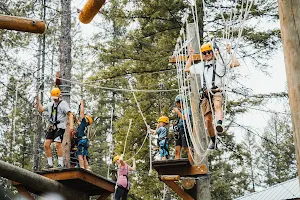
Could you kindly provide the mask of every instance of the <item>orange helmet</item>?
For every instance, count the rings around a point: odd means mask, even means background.
[[[54,99],[58,99],[60,96],[61,92],[59,88],[55,87],[51,90],[51,97]]]
[[[203,44],[201,47],[201,52],[210,51],[214,50],[213,49],[211,44],[209,43],[205,43],[207,44]]]
[[[86,116],[87,121],[88,119],[89,125],[92,125],[93,121],[92,117],[90,116]]]

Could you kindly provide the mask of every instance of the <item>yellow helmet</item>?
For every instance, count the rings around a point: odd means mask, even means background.
[[[169,118],[166,116],[162,116],[158,119],[158,123],[163,122],[169,124]]]
[[[54,87],[51,91],[51,97],[54,99],[58,99],[61,93],[60,89],[56,87]]]
[[[92,125],[93,121],[92,117],[90,116],[86,116],[87,121],[88,119],[89,125]]]
[[[120,155],[118,155],[113,158],[113,163],[114,163],[118,160],[120,159]]]
[[[207,44],[203,44],[201,47],[201,52],[210,51],[214,50],[213,49],[211,44],[209,43],[205,43]]]

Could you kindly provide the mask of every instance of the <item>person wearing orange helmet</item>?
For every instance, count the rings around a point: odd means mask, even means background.
[[[52,142],[55,142],[58,156],[58,167],[62,168],[63,166],[63,156],[62,143],[63,137],[66,127],[66,123],[67,115],[71,113],[70,108],[67,102],[61,99],[60,96],[61,92],[59,88],[55,87],[51,90],[51,97],[53,101],[48,103],[45,107],[41,105],[40,99],[38,94],[37,99],[38,109],[41,113],[45,111],[46,111],[48,115],[50,124],[48,130],[46,134],[46,138],[44,144],[45,149],[47,158],[47,164],[46,168],[52,168],[53,166],[53,161],[51,147]]]
[[[169,118],[166,116],[161,116],[158,120],[157,129],[155,130],[149,128],[149,131],[153,133],[158,135],[158,139],[157,144],[158,142],[160,156],[162,160],[164,160],[168,159],[169,154],[168,147],[169,149],[168,138],[168,130],[166,127],[169,123]]]
[[[202,57],[204,61],[194,61],[193,59],[194,51],[192,47],[190,47],[189,54],[189,58],[187,61],[185,71],[194,74],[200,74],[202,79],[202,101],[201,106],[209,136],[211,137],[211,142],[208,147],[208,149],[217,149],[215,133],[213,123],[213,118],[212,114],[211,107],[214,109],[216,121],[215,128],[218,133],[223,133],[223,128],[222,124],[223,118],[222,102],[223,98],[223,93],[224,79],[226,74],[227,68],[231,68],[236,67],[240,65],[239,61],[232,55],[231,47],[228,43],[226,46],[226,51],[220,51],[219,47],[210,43],[206,43],[201,46]]]
[[[80,168],[88,169],[88,159],[87,161],[88,153],[88,149],[89,145],[88,140],[88,131],[87,133],[88,126],[92,125],[93,121],[92,117],[90,116],[85,115],[84,110],[84,103],[82,99],[80,102],[80,123],[76,131],[75,137],[78,142],[77,145],[77,150],[76,154],[78,158]]]

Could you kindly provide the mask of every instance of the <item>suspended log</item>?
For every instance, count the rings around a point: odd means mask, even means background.
[[[88,196],[81,192],[70,188],[63,185],[63,184],[32,172],[18,167],[2,161],[0,161],[0,176],[14,181],[18,182],[27,187],[46,192],[54,192],[63,195],[66,199],[79,200],[84,200],[88,199]]]
[[[161,181],[176,181],[180,180],[180,176],[178,175],[163,175],[160,177]]]
[[[42,20],[36,19],[32,19],[20,17],[4,15],[0,15],[0,29],[3,29],[12,30],[24,32],[37,33],[41,34],[45,33],[46,27],[45,22]]]
[[[95,16],[99,11],[104,4],[105,2],[105,0],[88,0],[88,2],[86,3],[79,16],[79,19],[82,23],[87,24],[91,22]]]

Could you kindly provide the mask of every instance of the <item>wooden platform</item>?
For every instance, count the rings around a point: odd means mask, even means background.
[[[205,165],[197,166],[192,166],[189,161],[188,159],[177,159],[179,160],[174,160],[156,161],[152,162],[152,164],[153,168],[157,171],[159,175],[178,175],[181,177],[193,177],[201,175],[206,175],[207,173],[207,168]]]
[[[160,180],[163,182],[181,197],[182,199],[187,200],[194,200],[194,199],[188,192],[183,189],[177,184],[176,183],[179,179],[181,177],[197,177],[205,175],[207,175],[207,169],[206,165],[194,166],[191,165],[188,159],[177,159],[179,160],[174,160],[156,161],[152,162],[152,165],[154,169],[158,172]]]
[[[114,193],[115,187],[115,182],[107,179],[101,176],[95,174],[89,171],[79,168],[72,168],[68,169],[57,169],[35,172],[38,174],[51,179],[59,182],[66,186],[75,190],[83,192],[89,196],[101,195],[99,199],[104,199],[112,193]],[[43,191],[38,191],[34,188],[30,188],[30,186],[25,186],[15,182],[12,184],[15,186],[20,186],[24,188],[28,191],[33,193],[39,195],[43,193]]]

